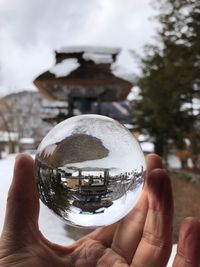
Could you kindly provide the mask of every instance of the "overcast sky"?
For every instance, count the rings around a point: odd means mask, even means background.
[[[143,45],[148,42],[152,42],[152,38],[155,33],[155,23],[148,19],[156,14],[149,4],[150,0],[56,0],[0,0],[0,95],[6,94],[14,91],[18,91],[26,89],[35,90],[32,80],[42,72],[51,67],[54,63],[54,55],[53,51],[57,48],[70,45],[87,45],[110,46],[135,49],[137,52],[141,52]],[[128,54],[124,52],[120,60],[120,64],[129,71],[139,71]]]

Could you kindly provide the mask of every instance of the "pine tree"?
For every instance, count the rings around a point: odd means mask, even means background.
[[[199,2],[191,0],[162,0],[156,3],[160,13],[157,19],[159,20],[161,27],[157,35],[159,42],[158,46],[146,46],[145,55],[141,60],[142,75],[138,80],[138,84],[141,90],[142,100],[136,104],[138,111],[135,122],[141,130],[145,130],[154,138],[155,146],[155,152],[164,156],[167,149],[169,140],[173,140],[178,148],[184,147],[184,138],[189,136],[194,129],[196,117],[194,113],[192,104],[194,97],[199,97],[200,79],[199,71],[200,65],[200,6]]]

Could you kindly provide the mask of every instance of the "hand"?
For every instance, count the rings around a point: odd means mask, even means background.
[[[110,226],[100,228],[68,247],[63,247],[52,243],[45,239],[39,230],[38,225],[39,203],[37,190],[34,177],[34,162],[29,156],[22,154],[17,157],[14,172],[14,177],[8,195],[7,207],[4,227],[0,241],[0,267],[6,267],[10,266],[19,267],[70,267],[74,266],[87,267],[92,267],[96,266],[103,267],[111,266],[116,267],[165,267],[171,252],[172,236],[172,225],[173,203],[170,180],[166,172],[162,168],[162,164],[160,158],[153,154],[148,157],[148,177],[141,197],[135,208],[121,221]],[[197,267],[200,262],[199,251],[200,253],[200,223],[195,219],[189,218],[184,220],[180,228],[178,250],[174,262],[173,267]]]

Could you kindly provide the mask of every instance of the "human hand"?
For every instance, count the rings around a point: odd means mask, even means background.
[[[172,227],[173,203],[170,180],[167,174],[162,168],[162,164],[160,158],[155,155],[149,155],[147,159],[148,171],[148,177],[141,197],[138,203],[132,211],[121,221],[112,225],[100,228],[76,242],[72,246],[64,247],[49,242],[40,232],[38,226],[39,205],[38,194],[34,176],[34,162],[28,155],[22,154],[17,157],[14,172],[14,177],[8,195],[7,207],[4,226],[0,240],[0,267],[6,267],[10,266],[19,267],[70,267],[75,266],[86,267],[105,267],[109,266],[118,267],[165,267],[171,252],[172,236]],[[173,267],[197,267],[200,262],[200,222],[192,218],[188,218],[183,221],[180,230],[177,254],[174,261]]]

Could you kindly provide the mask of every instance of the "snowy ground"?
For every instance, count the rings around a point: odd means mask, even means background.
[[[42,232],[47,238],[53,242],[55,242],[63,245],[67,245],[72,244],[74,240],[71,237],[71,233],[68,233],[66,230],[65,224],[58,218],[54,215],[41,203],[40,208],[40,215],[39,222],[40,228]],[[5,211],[7,194],[12,177],[15,155],[10,155],[10,156],[4,159],[0,160],[0,175],[1,173],[0,182],[0,233],[2,230]],[[172,265],[172,260],[175,253],[176,248],[175,244],[172,252],[172,256],[167,267],[171,267]]]

